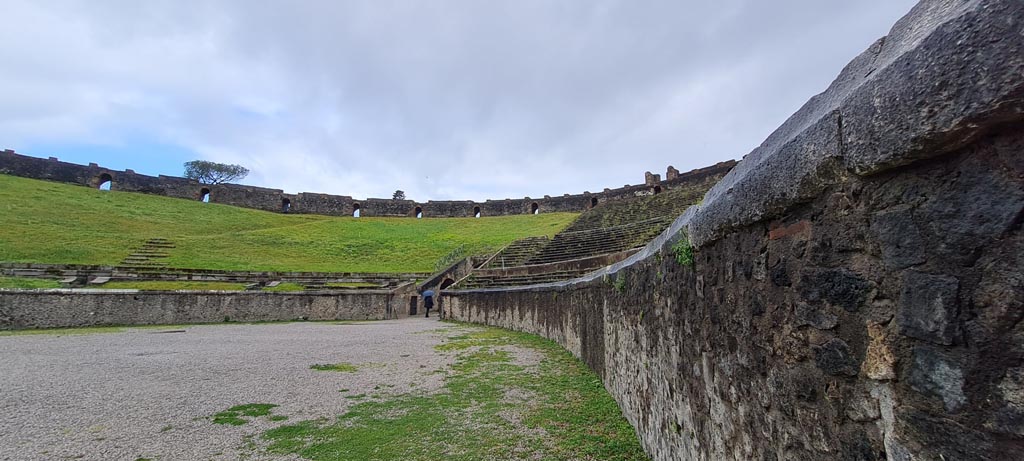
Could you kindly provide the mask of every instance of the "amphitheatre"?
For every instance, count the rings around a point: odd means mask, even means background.
[[[965,460],[1020,459],[1024,454],[1024,27],[1024,3],[1015,0],[923,1],[842,70],[829,88],[811,99],[744,158],[686,172],[646,173],[642,184],[536,198],[424,202],[303,193],[233,184],[207,185],[176,176],[150,176],[4,151],[0,155],[0,225],[0,384],[5,417],[0,423],[0,459],[552,459]],[[424,317],[423,291],[434,290],[443,321]]]

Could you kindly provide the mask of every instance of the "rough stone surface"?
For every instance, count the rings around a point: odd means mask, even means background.
[[[891,380],[895,378],[895,366],[896,358],[888,343],[886,334],[883,326],[869,321],[867,328],[867,332],[870,339],[862,366],[861,371],[868,377],[875,380]]]
[[[870,286],[865,279],[845,269],[819,269],[815,268],[805,271],[801,278],[801,294],[804,300],[813,303],[826,302],[831,305],[841,307],[849,312],[856,312],[863,304],[867,297]]]
[[[952,412],[961,408],[966,402],[966,397],[963,390],[964,382],[964,374],[962,368],[933,350],[925,347],[918,347],[914,352],[908,380],[911,386],[917,391],[941,399],[947,411]]]
[[[909,207],[901,207],[894,209],[882,211],[874,216],[871,226],[872,231],[882,248],[883,259],[889,269],[902,269],[926,262],[925,242],[913,218],[913,213]]]
[[[1020,436],[1024,436],[1024,368],[1016,368],[1008,371],[1006,375],[999,383],[998,388],[1004,405],[993,416],[988,424],[989,427],[998,432]]]
[[[903,288],[900,296],[899,307],[896,318],[902,333],[911,337],[943,345],[951,345],[954,339],[958,301],[958,281],[952,277],[931,275],[909,270],[903,277]]]
[[[818,367],[823,370],[826,374],[833,375],[840,375],[855,376],[858,370],[857,361],[852,355],[849,345],[841,339],[834,338],[815,349],[815,361]]]
[[[224,322],[228,320],[242,322],[308,320],[377,320],[402,317],[408,314],[408,298],[396,296],[388,291],[377,290],[355,293],[319,293],[205,292],[147,292],[131,290],[35,290],[0,290],[0,329],[79,327],[102,325],[150,325]]]

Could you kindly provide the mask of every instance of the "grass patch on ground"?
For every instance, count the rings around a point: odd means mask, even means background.
[[[89,286],[89,288],[110,289],[130,289],[148,291],[200,290],[205,291],[244,291],[246,283],[207,281],[111,281],[98,286]]]
[[[281,419],[275,419],[271,414],[271,409],[278,406],[274,404],[270,404],[254,403],[235,406],[230,408],[226,411],[220,412],[212,416],[212,422],[215,424],[224,424],[237,426],[246,424],[250,421],[245,417],[252,418],[263,416],[269,416],[272,421],[278,421]]]
[[[266,287],[262,288],[262,291],[267,292],[300,292],[305,290],[304,286],[300,284],[291,282],[283,282],[274,287]]]
[[[499,248],[518,238],[556,234],[578,215],[569,213],[473,218],[360,218],[274,213],[209,203],[137,193],[96,190],[84,187],[16,177],[0,174],[0,261],[19,262],[116,265],[148,239],[156,237],[170,239],[176,246],[165,261],[170,267],[230,270],[351,272],[433,272],[435,262],[462,244],[469,255],[486,248]]]
[[[343,320],[341,321],[332,321],[331,323],[335,325],[357,325],[368,324],[377,322],[381,322],[381,320]]]
[[[310,369],[320,371],[350,372],[355,372],[360,368],[354,364],[346,363],[338,363],[336,364],[315,364],[310,366]]]
[[[25,289],[41,289],[60,288],[61,286],[59,282],[55,280],[34,278],[0,276],[0,288]]]
[[[569,353],[551,341],[532,335],[491,328],[459,327],[461,333],[437,348],[441,353],[456,353],[456,362],[446,376],[443,391],[432,395],[403,394],[395,396],[375,396],[355,404],[335,420],[312,420],[283,425],[262,434],[269,453],[296,454],[307,459],[450,460],[512,459],[574,460],[580,459],[629,460],[647,459],[632,429],[597,376]],[[538,365],[525,368],[516,364],[510,347],[524,348],[543,355]],[[345,397],[356,400],[366,395]]]
[[[382,286],[374,283],[364,282],[331,282],[325,284],[326,287],[331,288],[379,288]]]

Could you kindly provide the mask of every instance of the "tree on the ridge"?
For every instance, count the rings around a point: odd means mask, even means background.
[[[194,160],[185,163],[185,177],[206,184],[219,184],[244,178],[249,172],[249,170],[239,165],[225,164],[202,160]]]
[[[404,191],[400,190],[396,190],[393,195],[393,200],[405,200],[406,198]]]

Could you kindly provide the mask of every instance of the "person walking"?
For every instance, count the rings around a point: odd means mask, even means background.
[[[427,290],[423,292],[425,312],[425,318],[429,318],[429,313],[434,304],[434,296],[435,292],[432,290]]]

